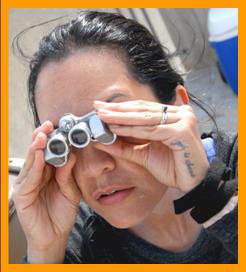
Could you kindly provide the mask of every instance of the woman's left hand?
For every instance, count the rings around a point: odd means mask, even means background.
[[[109,125],[111,131],[121,137],[125,140],[118,140],[112,145],[107,146],[100,144],[96,144],[97,148],[111,154],[134,162],[144,167],[160,182],[168,186],[175,187],[184,192],[190,191],[203,179],[208,169],[209,165],[200,137],[195,116],[192,109],[189,105],[167,105],[167,119],[164,124],[161,124],[162,115],[164,105],[159,103],[146,101],[132,101],[117,103],[109,103],[96,101],[95,106],[101,119]]]

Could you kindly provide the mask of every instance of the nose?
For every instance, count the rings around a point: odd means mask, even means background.
[[[116,166],[116,164],[115,160],[112,156],[105,152],[97,149],[95,147],[94,148],[92,143],[87,146],[87,147],[77,151],[77,163],[79,167],[79,170],[82,171],[82,175],[87,178],[97,178],[106,173],[114,170]]]

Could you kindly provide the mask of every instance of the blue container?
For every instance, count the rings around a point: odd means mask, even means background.
[[[209,38],[211,45],[215,50],[219,61],[220,67],[225,78],[227,82],[231,87],[235,94],[238,94],[238,9],[220,8],[215,8],[209,10],[208,22]]]
[[[235,37],[221,42],[213,42],[211,43],[212,47],[216,50],[219,60],[221,69],[228,83],[236,94],[238,93],[238,36]]]

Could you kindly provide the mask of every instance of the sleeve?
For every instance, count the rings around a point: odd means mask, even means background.
[[[189,210],[191,215],[196,222],[203,225],[208,233],[221,242],[226,251],[237,258],[238,230],[238,210],[237,206],[238,176],[238,169],[237,171],[238,161],[237,157],[238,153],[237,136],[233,137],[222,137],[219,144],[221,148],[218,151],[215,159],[210,163],[210,167],[206,176],[204,179],[199,185],[179,199],[174,201],[174,208],[176,214]]]
[[[65,253],[64,263],[67,264],[80,264],[84,262],[84,257],[86,257],[82,255],[82,251],[83,242],[87,239],[86,234],[87,233],[86,228],[90,229],[91,222],[93,221],[94,216],[92,212],[88,206],[83,202],[81,202],[80,207],[77,218],[77,220],[70,234]]]
[[[238,259],[238,197],[237,193],[238,175],[238,135],[228,137],[222,137],[221,145],[222,145],[223,143],[224,148],[221,146],[220,150],[220,156],[228,166],[231,170],[229,181],[234,184],[234,187],[236,187],[235,193],[233,195],[229,200],[224,208],[218,213],[202,224],[207,232],[214,237],[219,240],[226,250],[236,258],[234,259]],[[226,141],[222,140],[226,138]]]
[[[83,231],[82,229],[82,225],[80,221],[80,219],[79,217],[71,232],[69,238],[65,252],[64,263],[67,264],[78,264],[82,263],[81,249],[82,239],[82,235]]]
[[[223,246],[230,254],[234,256],[235,259],[238,259],[238,207],[237,203],[238,203],[238,196],[233,196],[221,212],[217,214],[204,223],[203,226],[208,234],[209,234],[215,238],[220,241]]]

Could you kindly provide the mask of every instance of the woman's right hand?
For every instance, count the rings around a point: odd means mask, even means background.
[[[47,141],[47,135],[52,132],[53,126],[50,121],[46,121],[33,132],[33,141],[29,149],[27,157],[24,165],[14,184],[13,198],[20,223],[26,236],[28,247],[28,261],[32,263],[55,263],[63,262],[67,240],[70,232],[75,222],[80,201],[82,196],[73,176],[72,171],[76,161],[75,155],[70,153],[68,161],[66,165],[60,168],[55,168],[44,161],[44,151]]]

